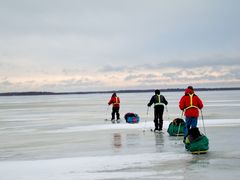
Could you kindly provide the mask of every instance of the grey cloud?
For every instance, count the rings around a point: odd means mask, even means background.
[[[228,69],[222,68],[216,69],[212,68],[205,70],[198,71],[195,69],[189,70],[185,70],[177,71],[173,73],[164,73],[163,76],[172,79],[170,80],[180,81],[185,80],[198,81],[207,80],[212,81],[225,80],[230,81],[234,80],[238,80],[239,78],[238,70],[240,70],[240,66],[237,71],[236,69],[234,72]],[[218,73],[218,77],[211,73]],[[222,72],[220,75],[219,72]]]
[[[19,81],[17,82],[13,82],[9,80],[4,80],[0,81],[0,90],[1,88],[3,92],[9,92],[26,91],[30,91],[34,90],[33,91],[37,90],[36,87],[38,83],[35,81],[27,81],[23,82]]]
[[[154,74],[131,74],[127,76],[123,79],[127,81],[143,79],[145,80],[146,79],[149,81],[151,79],[155,80],[159,77]]]
[[[97,71],[102,72],[118,72],[125,71],[129,69],[129,67],[125,66],[115,66],[107,65],[102,67]]]
[[[9,81],[5,80],[5,81],[0,82],[1,86],[5,87],[8,86],[12,86],[14,84]]]
[[[43,82],[45,83],[40,83],[36,81],[28,81],[22,82],[0,81],[0,88],[5,92],[13,91],[12,89],[17,92],[18,91],[52,91],[56,92],[67,91],[72,91],[91,90],[89,89],[97,90],[95,89],[101,90],[102,84],[100,81],[97,81],[91,80],[87,78],[84,78],[80,79],[72,79],[54,82],[50,82],[47,80]]]
[[[220,82],[225,81],[229,83],[233,82],[238,81],[240,80],[239,76],[240,72],[240,67],[238,67],[234,70],[230,69],[232,68],[220,67],[216,68],[212,67],[208,67],[210,68],[202,68],[204,69],[194,68],[185,70],[183,69],[179,69],[173,72],[169,73],[163,73],[159,75],[148,73],[150,74],[139,74],[137,73],[126,76],[124,80],[129,81],[138,82],[136,83],[147,85],[155,85],[163,83],[165,84],[174,83],[179,83],[183,84],[190,81],[193,82],[199,83],[204,81],[208,81],[213,83],[216,82]]]
[[[230,72],[229,71],[229,76],[236,79],[240,80],[240,68],[237,68],[235,69]]]
[[[92,80],[88,78],[82,78],[80,79],[74,79],[64,80],[57,82],[57,84],[68,87],[71,86],[78,86],[79,88],[83,86],[89,86],[87,87],[92,86],[99,85],[100,83],[100,81],[96,80]]]
[[[208,78],[213,80],[217,78],[210,73],[201,71],[201,76],[197,76],[196,71],[184,71],[193,69],[211,67],[216,71],[222,67],[240,67],[239,42],[240,23],[236,20],[240,17],[239,5],[240,1],[221,2],[217,0],[205,1],[197,1],[185,0],[184,3],[178,1],[148,0],[123,0],[119,1],[105,0],[90,0],[86,1],[72,0],[20,0],[0,1],[0,50],[0,75],[12,78],[30,75],[36,78],[40,74],[65,75],[69,76],[78,74],[78,69],[84,67],[86,72],[93,77],[99,72],[106,75],[106,81],[109,76],[113,76],[117,73],[127,76],[125,80],[142,82],[143,81],[154,82],[161,77],[154,77],[154,72],[162,75],[167,80],[185,78],[185,73],[190,73],[196,75],[195,79]],[[83,79],[78,81],[74,80],[61,83],[65,85],[70,84],[76,89],[78,85],[87,86],[99,82]],[[239,79],[239,68],[222,75],[226,78]],[[175,73],[163,75],[161,71],[167,68],[175,68],[181,70]]]
[[[169,2],[152,0],[150,2],[133,0],[129,1],[106,1],[104,0],[98,1],[56,0],[47,1],[27,0],[20,1],[16,0],[10,0],[8,1],[2,1],[0,7],[0,21],[1,25],[0,32],[0,36],[5,39],[1,42],[7,42],[7,46],[11,54],[15,53],[19,56],[23,54],[34,54],[33,59],[40,57],[45,61],[63,61],[67,63],[76,59],[85,59],[96,62],[109,61],[113,56],[117,57],[121,56],[127,59],[120,61],[112,59],[115,63],[128,64],[135,62],[134,64],[142,64],[145,62],[154,61],[158,68],[167,67],[192,67],[194,63],[199,63],[198,60],[193,61],[183,60],[170,61],[158,60],[162,57],[172,58],[172,54],[181,54],[184,50],[183,57],[192,54],[192,50],[205,53],[209,49],[204,47],[210,45],[210,50],[214,50],[222,44],[205,43],[201,46],[196,42],[205,40],[212,34],[212,30],[207,27],[220,18],[217,16],[224,13],[215,12],[218,8],[211,9],[214,3],[198,3],[197,6],[189,0],[185,3],[174,1]],[[209,30],[206,39],[198,38],[194,32],[201,27]],[[227,12],[240,16],[234,3],[225,3],[231,7],[231,13],[227,8]],[[230,49],[240,42],[236,40],[233,42],[228,42]],[[225,28],[224,32],[230,29],[239,29],[239,25],[235,22],[233,28]],[[186,36],[185,29],[196,38],[191,39],[191,36]],[[218,36],[217,39],[233,39],[223,36]],[[196,23],[200,23],[199,27],[193,28]],[[222,21],[217,25],[226,26]],[[148,59],[153,53],[154,59]],[[238,37],[238,34],[232,33],[234,37]],[[197,47],[190,47],[193,44],[197,44]],[[196,17],[202,22],[196,22]],[[217,2],[217,6],[224,6]],[[207,13],[211,13],[211,19],[209,17]],[[6,43],[0,46],[6,47]],[[182,19],[187,19],[183,23]],[[140,59],[143,56],[147,58]],[[205,14],[200,12],[208,12]],[[154,64],[152,68],[156,68]],[[194,29],[189,30],[190,27]],[[23,49],[30,49],[30,51]]]
[[[240,57],[231,57],[215,56],[217,57],[213,57],[194,59],[185,59],[187,60],[180,59],[165,61],[164,61],[160,63],[144,65],[140,65],[139,68],[147,69],[151,69],[170,68],[189,68],[204,67],[208,66],[206,67],[213,66],[211,67],[228,66],[240,66]]]
[[[83,71],[77,68],[70,68],[72,69],[68,68],[64,68],[63,70],[62,68],[62,72],[66,75],[71,75],[78,74]]]
[[[240,57],[234,57],[236,58],[228,57],[224,57],[218,56],[220,57],[212,57],[206,58],[196,59],[185,61],[174,61],[170,64],[174,67],[178,67],[187,68],[195,67],[212,66],[212,67],[219,66],[240,66]]]
[[[186,60],[182,60],[180,59],[176,60],[164,61],[160,63],[156,62],[155,64],[150,63],[148,64],[128,65],[129,66],[115,65],[117,66],[106,65],[99,69],[99,72],[119,72],[123,71],[130,72],[136,72],[140,70],[144,70],[148,71],[155,70],[160,70],[164,68],[176,68],[181,69],[202,68],[211,67],[217,69],[224,66],[240,66],[240,57],[233,57],[235,58],[229,57],[216,57],[212,58],[210,57],[211,58],[192,59]]]

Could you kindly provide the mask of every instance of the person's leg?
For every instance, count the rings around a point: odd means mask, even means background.
[[[119,108],[116,108],[117,121],[118,120],[120,119]]]
[[[191,117],[191,128],[196,128],[197,126],[198,117]]]
[[[159,106],[159,130],[162,130],[163,124],[163,118],[164,106]]]
[[[112,119],[110,120],[114,120],[115,118],[115,112],[116,114],[115,108],[112,108]]]
[[[184,139],[187,137],[189,128],[190,128],[191,124],[191,118],[190,117],[186,117],[185,120],[184,133]]]
[[[153,130],[158,130],[158,111],[157,107],[154,107],[154,119],[155,129]]]
[[[120,116],[119,112],[119,108],[120,107],[116,108],[116,113],[117,119],[117,123],[120,123]]]

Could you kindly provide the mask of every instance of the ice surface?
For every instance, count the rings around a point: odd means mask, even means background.
[[[9,148],[5,147],[4,153],[1,147],[0,173],[4,180],[9,180],[22,179],[26,180],[35,179],[54,179],[59,180],[76,179],[196,179],[200,178],[207,179],[238,179],[240,174],[239,170],[240,160],[239,144],[240,144],[239,138],[236,139],[240,126],[231,127],[207,127],[207,135],[210,140],[210,149],[207,155],[192,155],[185,151],[181,137],[170,137],[166,132],[163,134],[155,134],[149,131],[142,132],[142,128],[130,129],[99,130],[90,132],[66,133],[58,133],[59,140],[56,136],[49,138],[54,138],[50,141],[46,139],[40,144],[36,138],[36,144],[25,142],[26,147],[13,147]],[[6,151],[14,151],[9,153],[13,156],[3,157]]]
[[[121,115],[127,112],[137,112],[140,116],[141,120],[139,124],[126,124],[122,118],[121,124],[112,124],[104,119],[109,119],[111,108],[107,110],[106,105],[109,95],[54,96],[12,97],[1,97],[0,112],[0,172],[2,180],[58,180],[103,179],[182,179],[186,180],[199,179],[209,180],[216,179],[238,180],[240,176],[240,138],[238,138],[240,129],[239,92],[230,92],[201,92],[200,95],[204,101],[203,119],[199,117],[198,125],[203,133],[203,124],[210,143],[209,153],[202,155],[193,155],[186,151],[182,142],[182,137],[171,137],[166,132],[169,122],[173,119],[182,115],[178,108],[178,100],[182,93],[164,93],[169,102],[168,110],[164,115],[164,134],[156,134],[150,131],[153,126],[153,108],[149,109],[148,115],[146,105],[152,93],[132,94],[121,94],[122,102]]]
[[[75,158],[61,159],[46,160],[30,161],[4,162],[0,163],[1,165],[1,175],[5,180],[12,179],[23,179],[27,180],[38,179],[57,179],[61,180],[78,179],[122,179],[150,177],[172,177],[182,179],[184,170],[184,167],[179,167],[181,166],[174,163],[178,162],[179,163],[183,160],[192,158],[186,154],[166,153],[162,153],[160,157],[159,154],[147,153],[142,154],[128,155],[102,156],[96,156]],[[161,169],[162,165],[167,163],[171,164],[179,169],[173,174],[171,170],[165,167]],[[160,172],[157,168],[161,168]]]

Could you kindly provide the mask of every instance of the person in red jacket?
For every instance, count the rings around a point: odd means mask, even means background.
[[[108,105],[112,105],[110,104],[114,105],[112,107],[112,116],[111,120],[114,124],[115,122],[115,113],[117,117],[117,121],[119,124],[120,120],[120,116],[119,112],[120,106],[120,99],[117,95],[116,93],[113,93],[111,98],[108,103]]]
[[[201,99],[194,93],[194,90],[192,86],[188,86],[188,87],[185,91],[185,95],[180,99],[179,106],[180,109],[185,112],[185,121],[184,136],[184,140],[185,140],[188,134],[188,130],[191,128],[196,128],[197,126],[197,122],[199,114],[199,109],[201,109],[203,108],[203,104]]]

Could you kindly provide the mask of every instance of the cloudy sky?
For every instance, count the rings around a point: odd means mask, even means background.
[[[0,0],[0,92],[17,91],[53,91],[57,92],[68,91],[82,91],[161,88],[184,87],[189,84],[199,87],[240,87],[240,0],[235,0]]]

